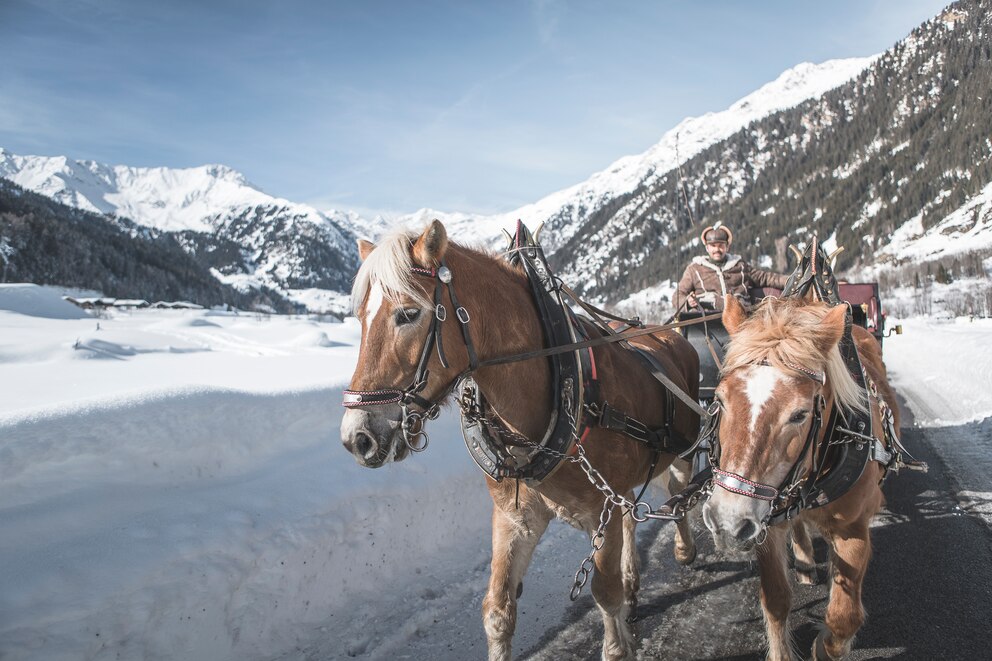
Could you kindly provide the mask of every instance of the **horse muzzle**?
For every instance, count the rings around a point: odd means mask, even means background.
[[[392,461],[399,461],[405,458],[409,451],[404,441],[399,420],[392,420],[384,416],[374,414],[369,410],[347,410],[343,417],[341,427],[342,444],[352,455],[360,466],[371,468],[378,468]]]
[[[767,529],[757,512],[743,511],[739,508],[732,508],[721,507],[721,503],[709,501],[703,508],[703,520],[713,537],[716,546],[719,550],[740,553],[747,553],[764,541]]]

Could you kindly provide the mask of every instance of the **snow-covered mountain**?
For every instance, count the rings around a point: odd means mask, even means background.
[[[508,213],[487,216],[423,209],[396,220],[415,227],[434,217],[443,220],[456,240],[498,248],[502,231],[521,219],[532,228],[544,222],[542,241],[555,266],[579,292],[603,301],[617,301],[673,277],[697,247],[700,224],[720,220],[733,224],[746,239],[734,246],[752,260],[785,270],[788,242],[803,241],[815,230],[826,241],[847,247],[841,266],[858,266],[879,259],[894,263],[954,252],[947,245],[960,235],[992,246],[988,184],[992,183],[992,95],[986,93],[992,74],[989,0],[961,0],[880,56],[800,64],[724,110],[684,120],[644,153],[622,158],[587,180]],[[388,223],[346,212],[324,211],[268,195],[231,168],[216,165],[185,169],[116,167],[58,157],[18,156],[0,149],[0,176],[74,206],[131,218],[137,223],[178,233],[181,244],[211,267],[222,281],[244,288],[262,283],[309,305],[345,296],[357,262],[355,236],[378,237]],[[926,235],[939,251],[912,246]]]
[[[145,226],[177,234],[191,251],[198,250],[222,282],[244,289],[264,285],[281,292],[289,298],[313,304],[315,298],[303,290],[320,289],[340,293],[348,290],[358,259],[352,227],[362,227],[363,219],[351,212],[319,211],[313,207],[268,195],[249,182],[244,175],[224,165],[208,165],[187,169],[110,166],[91,161],[77,161],[66,157],[20,156],[0,148],[0,176],[69,206],[128,219]]]
[[[249,182],[243,174],[221,164],[182,169],[115,166],[57,156],[20,156],[0,148],[0,176],[69,206],[130,219],[139,224],[177,234],[182,244],[212,267],[220,280],[243,290],[263,284],[313,308],[341,308],[340,297],[347,291],[358,260],[353,241],[356,236],[376,237],[388,228],[385,220],[364,218],[354,212],[325,211],[271,196]],[[759,118],[819,95],[851,78],[868,65],[873,58],[856,58],[796,66],[726,110],[684,120],[644,153],[622,158],[587,180],[511,212],[488,216],[423,209],[396,219],[400,223],[416,227],[433,218],[442,218],[453,236],[467,242],[495,247],[501,243],[501,229],[511,230],[518,218],[533,228],[544,222],[542,240],[551,254],[579,231],[590,215],[675,166],[679,159],[687,159]]]
[[[634,191],[612,197],[585,220],[554,256],[554,265],[579,292],[604,301],[617,301],[678,275],[691,256],[699,253],[698,234],[701,228],[718,220],[735,226],[738,240],[734,247],[751,261],[787,271],[788,244],[804,242],[816,231],[824,242],[846,247],[838,265],[842,270],[887,260],[892,268],[909,259],[936,259],[967,251],[992,250],[988,203],[983,191],[992,180],[992,95],[988,93],[992,72],[992,4],[986,0],[963,0],[913,31],[848,82],[793,107],[761,117],[682,162],[682,180],[672,171],[644,179]],[[911,250],[908,245],[926,238],[929,246],[936,246],[942,236],[942,248]],[[974,263],[981,255],[971,255],[960,263]],[[689,194],[688,210],[683,201],[683,189]]]
[[[432,218],[441,218],[455,236],[473,237],[477,241],[493,244],[500,242],[501,228],[511,230],[518,218],[533,229],[545,222],[541,238],[546,251],[550,254],[566,244],[592,215],[619,198],[674,169],[679,162],[692,158],[710,146],[734,134],[754,121],[819,96],[855,77],[875,60],[875,56],[832,60],[820,64],[802,63],[782,73],[778,78],[739,100],[725,110],[687,118],[665,133],[660,141],[641,154],[623,157],[584,181],[549,195],[538,201],[506,213],[483,216],[426,209],[401,217],[400,222],[414,224]]]

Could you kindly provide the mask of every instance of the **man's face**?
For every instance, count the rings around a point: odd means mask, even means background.
[[[722,261],[726,256],[728,245],[726,241],[707,241],[705,245],[706,251],[712,261],[717,262]]]

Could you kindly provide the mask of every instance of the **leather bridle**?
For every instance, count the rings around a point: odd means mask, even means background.
[[[813,406],[811,422],[802,450],[783,480],[777,488],[719,468],[720,448],[719,431],[720,403],[715,400],[711,410],[712,420],[704,431],[710,446],[709,460],[713,483],[727,491],[747,497],[770,502],[772,507],[762,523],[766,527],[792,518],[805,506],[803,485],[816,472],[814,467],[808,471],[803,471],[807,458],[814,447],[822,426],[822,418],[825,401],[821,393],[817,393]],[[815,371],[793,363],[784,364],[824,386],[826,380],[825,373]],[[766,360],[759,365],[771,365]]]
[[[473,371],[479,364],[468,326],[471,318],[467,310],[459,304],[452,283],[452,272],[442,259],[437,270],[412,266],[411,271],[415,274],[434,279],[433,312],[431,322],[412,383],[404,389],[387,388],[368,391],[344,390],[343,404],[347,409],[398,403],[402,409],[401,427],[405,444],[412,452],[420,452],[426,449],[429,443],[429,437],[424,428],[426,420],[436,419],[442,402],[462,375],[458,376],[441,391],[440,395],[432,400],[424,397],[420,394],[426,387],[430,373],[428,366],[434,347],[443,368],[449,367],[443,347],[442,324],[447,318],[447,309],[442,301],[443,291],[446,285],[456,319],[459,323],[469,359],[469,372]],[[422,410],[410,409],[414,404]]]

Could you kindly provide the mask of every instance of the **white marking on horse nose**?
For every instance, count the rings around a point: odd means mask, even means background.
[[[750,433],[754,432],[758,418],[765,404],[769,401],[781,376],[780,372],[772,366],[759,365],[752,368],[746,378],[744,391],[751,405]]]

